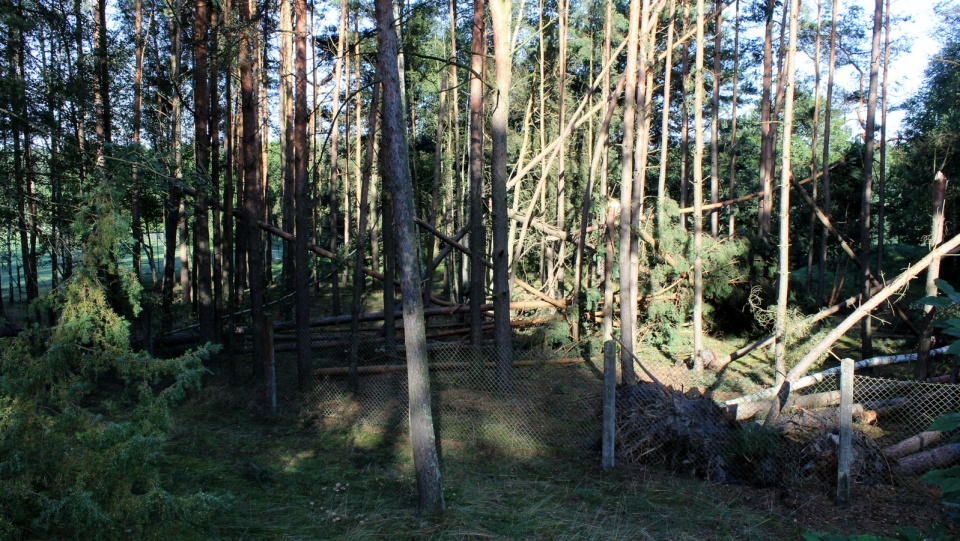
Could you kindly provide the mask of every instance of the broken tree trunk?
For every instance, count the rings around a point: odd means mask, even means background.
[[[861,369],[913,361],[917,359],[915,353],[890,356],[882,356],[860,361],[855,364],[855,369]],[[797,390],[811,386],[822,381],[828,376],[839,374],[839,367],[834,367],[798,379],[790,386],[791,390]],[[721,406],[729,406],[766,400],[774,396],[779,391],[775,386],[761,391],[723,402]],[[931,351],[931,355],[941,355],[947,352],[948,346]]]
[[[896,460],[916,453],[941,441],[943,437],[943,433],[939,431],[926,431],[901,441],[884,449],[883,453],[888,459]]]
[[[865,302],[842,322],[801,359],[797,365],[788,373],[785,381],[775,387],[774,396],[778,394],[785,384],[792,385],[838,340],[864,317],[888,298],[896,292],[901,290],[934,260],[939,258],[960,246],[960,235],[956,235],[900,274],[875,296]],[[767,422],[774,420],[779,412],[779,408],[774,406],[771,410],[771,414],[767,416]]]
[[[942,468],[950,465],[960,459],[960,443],[955,443],[900,458],[897,462],[900,473],[904,475],[918,475],[933,469]]]

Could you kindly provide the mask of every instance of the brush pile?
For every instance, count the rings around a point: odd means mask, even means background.
[[[708,397],[693,391],[684,394],[656,383],[642,382],[633,386],[619,388],[617,396],[617,443],[619,456],[629,463],[655,465],[679,473],[722,483],[739,483],[760,486],[787,486],[808,481],[831,483],[835,481],[839,438],[836,420],[804,410],[781,415],[775,426],[767,427],[752,422],[742,423],[732,419]],[[862,484],[883,484],[892,482],[891,468],[880,449],[869,436],[854,430],[852,472],[855,482]]]

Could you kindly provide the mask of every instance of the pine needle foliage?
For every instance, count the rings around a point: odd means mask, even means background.
[[[45,301],[59,311],[59,324],[49,329],[37,328],[19,338],[5,340],[0,352],[0,539],[50,538],[95,539],[139,538],[158,523],[198,521],[224,506],[221,498],[200,492],[185,496],[173,495],[161,486],[157,471],[170,425],[170,407],[200,385],[204,360],[214,349],[208,346],[174,359],[156,359],[131,349],[128,323],[109,302],[108,281],[116,281],[125,301],[138,310],[139,285],[117,268],[120,239],[127,229],[125,222],[115,211],[105,187],[91,196],[83,218],[76,221],[85,244],[76,274]]]

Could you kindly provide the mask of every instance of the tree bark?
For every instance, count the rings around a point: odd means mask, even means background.
[[[378,58],[377,71],[381,81],[383,96],[383,146],[382,163],[385,179],[393,195],[397,227],[397,244],[400,261],[403,296],[404,329],[407,363],[410,432],[421,512],[426,514],[441,512],[444,508],[440,470],[433,424],[422,298],[420,294],[418,253],[413,221],[414,213],[413,189],[410,175],[409,158],[398,65],[396,32],[395,34],[392,0],[376,0],[375,5],[378,36]]]
[[[797,48],[799,17],[799,0],[792,0],[790,4],[789,26],[789,42],[787,48],[785,70],[786,74],[785,105],[783,123],[783,137],[781,157],[781,174],[779,232],[778,297],[775,328],[777,339],[775,350],[775,367],[777,384],[781,382],[786,375],[786,324],[789,293],[790,267],[789,263],[790,249],[790,181],[792,177],[791,164],[791,148],[794,110],[795,76],[794,66]]]
[[[194,135],[195,157],[195,184],[200,196],[195,199],[194,236],[194,254],[196,263],[197,281],[198,320],[202,342],[216,342],[215,309],[212,288],[212,274],[208,214],[208,197],[211,185],[210,172],[209,98],[208,75],[208,44],[209,14],[206,0],[196,0],[195,4],[193,45],[194,51]]]
[[[761,121],[760,178],[762,195],[758,218],[758,235],[765,240],[769,238],[771,226],[773,202],[773,140],[776,134],[776,129],[773,124],[772,111],[772,97],[771,93],[773,68],[773,18],[777,0],[767,0],[765,8],[765,18],[763,56],[763,73],[761,97]]]
[[[505,391],[512,391],[514,380],[512,357],[512,335],[509,309],[510,299],[509,250],[508,243],[507,180],[507,134],[509,111],[512,62],[512,38],[510,24],[512,0],[490,0],[490,6],[493,34],[497,93],[495,106],[492,115],[492,182],[493,253],[494,295],[494,315],[495,323],[494,336],[496,352],[495,364],[498,380]],[[558,200],[558,210],[563,204],[562,194]]]
[[[704,0],[698,0],[696,10],[696,41],[694,103],[694,117],[695,143],[693,163],[693,189],[694,220],[693,231],[693,286],[694,290],[693,309],[693,365],[696,370],[703,370],[703,359],[701,354],[703,347],[703,308],[702,239],[703,219],[702,212],[703,190],[703,128],[702,124],[704,88],[703,83],[704,51]]]
[[[875,0],[871,62],[868,94],[866,123],[864,137],[864,149],[862,179],[862,195],[860,211],[860,284],[864,301],[869,300],[871,285],[871,233],[870,222],[871,212],[870,208],[873,188],[873,157],[875,144],[877,93],[880,59],[880,42],[882,27],[883,0]],[[872,318],[867,317],[862,320],[861,329],[861,343],[862,357],[872,357]]]
[[[294,142],[295,171],[294,188],[295,192],[296,258],[294,268],[296,292],[297,351],[298,385],[301,391],[306,389],[310,379],[310,335],[309,331],[310,303],[308,249],[309,211],[312,206],[309,195],[308,184],[308,171],[310,152],[310,147],[307,135],[308,114],[307,109],[307,75],[306,66],[307,44],[307,15],[306,0],[293,0],[293,14],[295,18],[294,40],[295,58],[294,62],[295,68]],[[358,253],[363,253],[362,246],[358,248]]]
[[[931,230],[929,247],[932,251],[943,242],[944,236],[945,214],[945,205],[947,185],[947,179],[942,172],[938,172],[934,179]],[[929,354],[932,344],[931,320],[934,307],[930,305],[924,305],[923,310],[927,317],[925,317],[926,326],[923,330],[918,346],[918,358],[916,376],[919,381],[924,381],[928,378],[929,362]],[[927,269],[925,285],[925,295],[933,297],[938,296],[938,289],[935,282],[939,277],[941,259],[936,257]]]
[[[829,44],[828,78],[825,103],[823,151],[822,163],[824,167],[823,178],[823,209],[826,214],[830,216],[832,206],[830,184],[830,169],[825,166],[829,161],[831,130],[833,83],[835,71],[837,45],[836,41],[838,0],[833,0],[831,10],[831,26]],[[818,256],[818,280],[816,298],[818,303],[822,304],[824,300],[827,257],[827,231],[825,227],[821,231],[820,248]]]
[[[634,385],[637,381],[632,361],[636,337],[636,305],[631,304],[632,291],[636,286],[636,277],[629,272],[629,263],[634,239],[632,217],[633,198],[635,126],[637,111],[639,33],[641,24],[641,10],[648,0],[630,0],[626,66],[624,76],[626,81],[623,126],[624,133],[621,154],[621,210],[619,260],[620,264],[621,328],[621,342],[627,346],[621,349],[621,374],[623,385]]]
[[[486,50],[485,29],[483,14],[484,0],[474,0],[474,15],[472,31],[470,91],[470,147],[469,151],[470,189],[470,220],[471,228],[469,238],[470,248],[474,255],[470,262],[470,321],[471,327],[470,342],[475,346],[482,345],[482,322],[479,306],[484,302],[485,292],[484,284],[485,272],[479,260],[485,252],[485,232],[483,224],[483,144],[482,136],[483,102],[483,83],[480,77],[483,73],[483,62]]]
[[[251,0],[240,0],[240,22],[247,30],[241,35],[239,55],[241,93],[242,131],[243,182],[244,193],[243,220],[246,240],[246,254],[253,334],[252,360],[255,372],[262,377],[266,374],[261,365],[267,357],[262,329],[264,301],[263,243],[258,223],[263,213],[262,207],[263,195],[261,164],[261,145],[259,115],[259,96],[255,65],[254,51],[260,49]]]

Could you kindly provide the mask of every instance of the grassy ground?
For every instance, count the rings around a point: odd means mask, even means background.
[[[418,517],[411,459],[403,438],[395,440],[373,430],[329,430],[295,418],[252,414],[230,403],[224,391],[207,391],[204,396],[180,408],[166,458],[165,476],[175,491],[190,492],[201,490],[228,495],[232,505],[203,531],[172,528],[156,532],[157,539],[558,539],[661,539],[665,540],[798,538],[802,528],[789,513],[770,506],[755,494],[703,483],[660,477],[648,472],[628,470],[615,475],[601,473],[589,455],[574,459],[541,454],[519,459],[492,449],[445,448],[444,455],[444,483],[448,511],[441,517]]]

